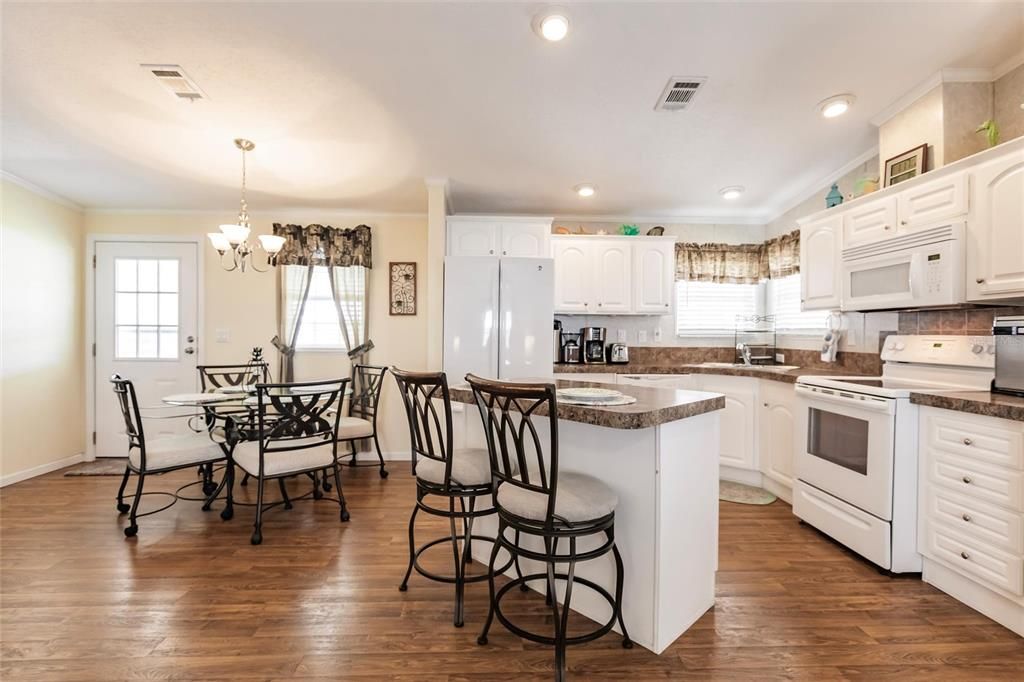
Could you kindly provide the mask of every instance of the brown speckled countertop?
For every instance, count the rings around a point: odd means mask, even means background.
[[[997,394],[986,391],[960,391],[962,392],[920,393],[911,393],[910,398],[911,403],[956,411],[1018,421],[1024,421],[1024,398],[1009,395]]]
[[[864,376],[866,374],[846,369],[802,368],[784,370],[776,369],[771,366],[763,366],[763,368],[710,366],[701,364],[661,365],[644,365],[627,363],[625,364],[556,364],[553,371],[557,374],[579,373],[624,374],[707,374],[751,377],[768,379],[788,383],[795,383],[800,376]]]
[[[594,407],[558,403],[558,418],[563,420],[618,429],[639,429],[648,428],[725,408],[724,395],[713,393],[676,389],[633,386],[622,386],[618,388],[624,394],[637,398],[637,402],[626,406]],[[472,392],[465,383],[450,388],[451,400],[462,403],[474,404]],[[554,380],[557,388],[601,385],[593,382],[561,380]],[[546,410],[540,408],[534,414],[546,415]]]

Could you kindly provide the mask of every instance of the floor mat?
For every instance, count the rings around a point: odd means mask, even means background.
[[[63,476],[67,477],[86,476],[120,476],[124,474],[127,458],[99,458],[91,462],[83,462],[75,465],[69,468],[64,472]]]
[[[765,505],[770,504],[777,499],[775,495],[763,489],[731,481],[720,480],[719,500],[743,504],[756,505]]]

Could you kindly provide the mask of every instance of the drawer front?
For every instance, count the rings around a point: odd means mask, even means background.
[[[927,420],[927,440],[932,447],[969,458],[974,461],[1017,470],[1024,469],[1024,435],[1011,427],[1002,427],[987,423],[981,423],[977,420],[968,420],[942,416],[928,415]]]
[[[896,234],[897,209],[895,196],[883,199],[852,208],[843,214],[843,249],[857,244],[872,242],[887,238]]]
[[[949,529],[942,524],[929,521],[926,525],[924,544],[924,552],[927,556],[940,560],[973,577],[981,583],[997,588],[1016,596],[1024,595],[1024,559],[986,546]]]
[[[901,231],[908,227],[964,215],[968,210],[967,173],[963,172],[904,191],[898,195],[898,210]]]
[[[1015,555],[1024,555],[1024,515],[991,505],[965,495],[958,494],[938,485],[926,485],[923,510],[927,518],[959,531],[965,536]]]
[[[933,451],[927,453],[930,480],[971,498],[990,503],[1017,512],[1024,511],[1022,500],[1024,485],[1024,475],[1020,472],[984,467],[968,459],[940,451]]]

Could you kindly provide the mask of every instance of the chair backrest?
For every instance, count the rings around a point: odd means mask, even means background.
[[[538,383],[513,383],[484,379],[470,374],[465,377],[472,388],[482,421],[490,459],[492,476],[496,491],[502,485],[510,485],[548,496],[547,525],[553,525],[558,473],[558,431],[556,390],[554,384]],[[547,420],[547,435],[542,437],[534,421]]]
[[[251,385],[259,383],[268,383],[270,379],[269,367],[268,363],[261,361],[251,361],[244,364],[212,365],[201,365],[197,367],[200,376],[202,392],[207,392],[220,388]]]
[[[309,382],[264,384],[256,384],[257,420],[261,471],[264,463],[264,455],[269,453],[301,450],[331,444],[336,456],[341,409],[349,378]]]
[[[383,386],[384,375],[388,372],[388,367],[357,364],[352,365],[351,382],[352,393],[348,415],[376,422],[377,410]]]
[[[134,447],[139,448],[141,453],[141,462],[144,469],[145,463],[145,440],[143,426],[137,398],[134,386],[131,380],[125,379],[115,373],[110,378],[114,393],[120,407],[125,424],[125,432],[129,441],[129,451]]]
[[[413,473],[419,456],[445,463],[444,488],[449,488],[451,475],[453,428],[450,398],[446,375],[442,372],[411,372],[392,367],[391,372],[397,383],[405,408],[409,425]],[[436,400],[442,401],[443,417],[437,413]]]

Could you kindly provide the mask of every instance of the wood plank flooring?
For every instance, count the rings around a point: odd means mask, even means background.
[[[486,584],[469,586],[465,629],[451,626],[452,589],[414,575],[407,593],[397,591],[407,560],[406,526],[415,488],[404,463],[395,462],[389,480],[381,481],[373,469],[344,472],[352,521],[340,525],[335,503],[305,501],[267,513],[262,547],[249,545],[253,509],[240,506],[230,523],[188,501],[141,521],[138,538],[125,540],[114,505],[117,477],[62,478],[59,472],[4,488],[0,497],[0,676],[5,680],[245,680],[338,679],[442,681],[551,679],[552,650],[517,639],[496,623],[485,648],[475,642],[486,608]],[[1024,640],[917,579],[890,579],[796,520],[783,502],[764,507],[722,503],[720,567],[716,606],[660,657],[638,647],[626,652],[615,635],[568,651],[572,679],[959,681],[1024,680]],[[549,612],[538,595],[516,593],[508,611],[536,630],[549,623]],[[156,477],[152,489],[171,490],[191,479],[188,472]],[[420,538],[440,535],[443,525],[420,517]],[[440,551],[426,563],[440,570],[450,559],[450,552]],[[290,485],[296,492],[309,486],[297,481]]]

